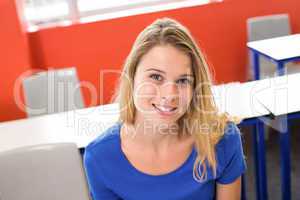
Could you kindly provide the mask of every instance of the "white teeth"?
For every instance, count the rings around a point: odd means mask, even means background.
[[[169,112],[173,109],[162,107],[158,107],[159,109],[163,111]]]
[[[174,110],[174,108],[172,107],[166,107],[160,106],[156,106],[157,108],[164,112],[170,112]]]

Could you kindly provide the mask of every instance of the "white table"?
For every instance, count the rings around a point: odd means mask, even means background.
[[[300,56],[300,34],[295,34],[291,35],[262,40],[254,41],[246,43],[248,47],[257,51],[275,60],[284,60],[289,59]]]
[[[247,43],[247,47],[253,52],[253,59],[255,80],[258,80],[260,78],[259,71],[259,57],[260,55],[265,57],[269,59],[277,64],[277,73],[280,75],[284,74],[284,64],[291,61],[298,60],[300,59],[300,34],[294,34],[286,36],[278,37],[277,37],[269,39],[261,40],[250,42]]]
[[[248,48],[252,51],[253,55],[253,61],[254,75],[256,80],[260,79],[260,75],[259,73],[260,69],[259,60],[259,56],[263,56],[277,64],[277,74],[281,75],[285,74],[285,63],[293,61],[300,60],[300,33],[291,35],[269,39],[261,40],[247,43]],[[291,199],[290,182],[291,182],[290,165],[290,149],[289,134],[285,119],[277,121],[281,127],[287,127],[285,131],[281,131],[280,138],[281,155],[282,165],[281,169],[282,183],[282,199],[287,200]],[[281,107],[278,113],[283,113],[290,108],[281,106]],[[267,193],[263,192],[260,198],[265,200],[267,197]],[[265,185],[262,190],[266,191],[267,186]],[[285,102],[291,100],[285,100],[282,98],[280,100]],[[272,108],[277,107],[275,106],[271,106]],[[285,104],[282,101],[281,104]],[[264,176],[264,174],[261,175]]]
[[[115,122],[118,120],[118,105],[116,104],[104,105],[106,106],[93,107],[77,110],[53,114],[8,122],[0,123],[0,152],[3,151],[25,146],[50,143],[73,142],[80,148],[84,147],[101,133]]]

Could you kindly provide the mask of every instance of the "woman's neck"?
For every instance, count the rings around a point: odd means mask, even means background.
[[[186,135],[183,137],[178,137],[179,133],[178,132],[178,128],[177,124],[169,124],[167,125],[151,123],[146,121],[135,121],[135,124],[124,124],[122,132],[123,136],[123,139],[125,139],[127,144],[134,146],[142,151],[147,150],[152,151],[155,153],[160,154],[165,153],[170,151],[170,149],[175,148],[180,142],[192,139]]]

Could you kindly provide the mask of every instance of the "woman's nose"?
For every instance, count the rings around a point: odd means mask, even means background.
[[[168,82],[166,83],[161,86],[160,93],[161,98],[168,101],[173,101],[177,99],[178,97],[178,86],[176,85],[177,84],[172,82]]]

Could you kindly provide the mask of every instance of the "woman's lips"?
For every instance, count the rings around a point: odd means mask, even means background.
[[[164,106],[153,104],[152,104],[156,110],[157,110],[159,114],[166,116],[168,116],[172,115],[176,112],[177,108],[178,107]]]

